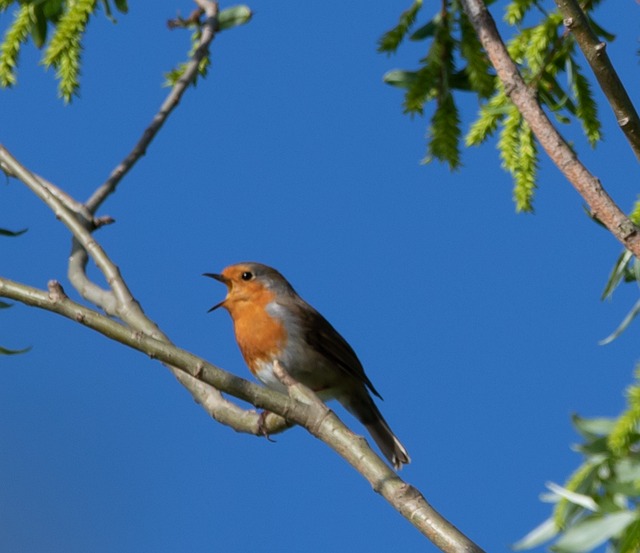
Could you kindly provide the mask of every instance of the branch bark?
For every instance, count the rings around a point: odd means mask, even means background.
[[[638,114],[606,52],[606,43],[600,41],[591,28],[584,12],[576,0],[554,0],[564,17],[565,27],[572,33],[597,79],[600,86],[611,106],[618,123],[626,137],[636,157],[640,160],[640,118]]]
[[[305,428],[333,449],[359,472],[372,486],[375,491],[381,495],[425,536],[446,553],[483,553],[482,549],[470,540],[436,511],[416,488],[403,481],[369,446],[364,438],[351,432],[324,403],[314,400],[315,394],[295,382],[287,381],[289,387],[296,389],[294,395],[302,401],[252,383],[229,373],[188,352],[165,342],[132,330],[124,325],[68,299],[58,282],[50,282],[48,292],[40,290],[0,277],[0,297],[5,297],[67,317],[127,346],[142,352],[184,373],[183,377],[196,382],[199,386],[213,387],[260,407],[279,414],[288,420]]]
[[[98,208],[115,189],[121,180],[142,156],[146,153],[146,149],[160,130],[173,110],[177,107],[182,97],[197,75],[200,63],[209,52],[209,46],[215,37],[218,26],[218,5],[216,1],[200,0],[195,1],[205,13],[206,19],[202,26],[199,44],[179,80],[173,87],[148,126],[129,154],[113,170],[107,179],[92,195],[85,204],[91,213],[95,213]]]
[[[461,0],[462,5],[469,18],[503,85],[508,96],[524,117],[549,157],[589,205],[592,215],[601,221],[620,242],[636,256],[640,258],[640,235],[639,230],[614,202],[600,183],[599,179],[592,175],[580,161],[570,147],[551,122],[539,104],[534,93],[525,83],[500,36],[494,20],[482,0]]]

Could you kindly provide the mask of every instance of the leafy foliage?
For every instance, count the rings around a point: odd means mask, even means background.
[[[404,39],[415,22],[418,13],[422,6],[422,0],[415,0],[411,7],[401,14],[398,25],[383,35],[378,42],[378,52],[394,53]]]
[[[81,64],[82,40],[90,19],[101,5],[107,18],[115,23],[112,7],[112,3],[120,13],[128,13],[127,0],[0,0],[0,15],[12,6],[16,6],[13,16],[13,21],[7,30],[0,46],[0,87],[6,88],[15,85],[17,81],[16,71],[21,47],[31,38],[35,46],[44,50],[42,62],[45,67],[54,69],[59,82],[59,94],[67,104],[78,94]],[[247,6],[239,5],[222,10],[218,17],[218,30],[222,31],[248,22],[252,16],[252,12]],[[179,80],[184,71],[186,64],[181,64],[166,75],[168,84],[172,85]],[[193,30],[191,56],[200,37],[198,20],[186,24]],[[200,64],[199,75],[205,76],[210,63],[208,56],[204,56]],[[49,42],[45,49],[50,27],[54,30]]]
[[[78,93],[82,46],[81,42],[88,23],[99,4],[98,0],[7,0],[1,0],[0,13],[6,11],[10,6],[15,5],[14,19],[6,32],[0,48],[0,86],[6,88],[14,85],[17,81],[16,68],[21,47],[30,37],[36,47],[43,48],[46,44],[49,27],[53,28],[53,34],[44,52],[42,62],[45,66],[54,68],[59,82],[59,94],[67,103]],[[128,10],[127,0],[114,0],[115,8],[125,14]],[[113,21],[110,0],[101,0],[106,16]]]
[[[393,70],[384,75],[385,82],[405,89],[404,113],[423,115],[427,102],[436,101],[427,136],[427,161],[435,158],[455,169],[461,165],[460,146],[461,134],[459,111],[456,105],[457,92],[470,92],[481,102],[478,117],[470,126],[465,138],[466,146],[479,145],[501,128],[498,146],[503,168],[511,174],[514,181],[513,197],[517,211],[532,212],[538,165],[538,152],[531,130],[525,125],[517,129],[522,122],[495,76],[470,22],[456,0],[444,0],[439,11],[426,23],[408,37],[415,41],[429,41],[426,56],[420,59],[416,70]],[[556,11],[545,11],[538,0],[512,0],[505,8],[504,20],[515,29],[508,43],[509,52],[518,65],[524,79],[536,93],[541,103],[561,122],[578,121],[589,143],[594,146],[601,138],[597,109],[589,83],[576,59],[576,49],[573,36],[564,30],[562,16]],[[388,53],[395,52],[416,22],[418,10],[416,2],[401,16],[399,24],[380,39],[379,50]],[[594,21],[591,12],[598,2],[588,2],[586,6],[588,20],[597,34],[606,41],[615,38]],[[533,25],[523,26],[524,22],[537,19]]]
[[[515,549],[531,549],[557,537],[552,549],[559,553],[577,553],[588,552],[608,541],[608,551],[615,553],[626,553],[637,552],[640,544],[640,514],[636,507],[640,498],[640,456],[638,452],[640,437],[637,426],[640,419],[640,367],[636,371],[636,383],[627,390],[628,410],[617,419],[585,419],[574,415],[573,424],[583,439],[583,443],[574,448],[584,456],[584,461],[563,486],[548,484],[551,494],[545,496],[544,500],[555,503],[552,516],[515,545]]]
[[[614,292],[620,284],[633,282],[640,283],[640,261],[633,256],[631,252],[625,249],[618,258],[610,274],[605,286],[601,299],[604,300],[611,298]],[[626,330],[631,323],[640,312],[640,300],[638,300],[616,329],[606,338],[600,342],[603,345],[610,343]],[[640,226],[640,198],[635,203],[629,217],[636,226]]]
[[[248,23],[251,19],[253,14],[250,8],[245,5],[237,5],[225,9],[220,12],[218,16],[218,32]],[[173,27],[183,27],[193,29],[191,37],[191,48],[187,57],[192,58],[195,53],[201,36],[200,25],[198,21],[178,20],[173,23]],[[181,63],[165,74],[165,81],[164,86],[171,87],[177,83],[185,72],[187,66],[187,62]],[[200,62],[197,75],[193,82],[193,86],[197,86],[197,76],[206,77],[211,63],[209,55],[205,55]]]

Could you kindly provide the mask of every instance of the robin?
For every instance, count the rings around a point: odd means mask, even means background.
[[[286,388],[274,374],[273,366],[277,360],[292,378],[310,388],[323,400],[336,399],[364,425],[385,456],[396,470],[411,461],[407,451],[393,433],[374,402],[370,393],[382,399],[365,373],[362,365],[353,349],[323,316],[301,298],[285,278],[277,270],[259,263],[247,262],[229,266],[219,274],[208,273],[204,275],[224,283],[228,290],[226,298],[208,311],[224,307],[232,316],[236,339],[244,359],[253,375],[270,388],[286,393]]]

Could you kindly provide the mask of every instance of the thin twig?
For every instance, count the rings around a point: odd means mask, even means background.
[[[207,16],[202,26],[200,41],[191,60],[186,65],[183,74],[173,87],[137,143],[125,159],[116,166],[107,179],[92,195],[85,204],[91,213],[95,213],[98,208],[110,194],[114,192],[119,182],[145,153],[148,147],[171,113],[179,103],[181,98],[198,74],[199,64],[209,51],[209,45],[214,38],[218,25],[218,3],[209,1],[196,0]]]
[[[59,220],[69,229],[74,239],[80,246],[79,250],[85,258],[88,252],[106,279],[111,289],[104,290],[91,283],[88,279],[80,279],[82,285],[89,288],[82,291],[97,302],[96,305],[109,314],[120,318],[131,330],[170,344],[170,340],[151,319],[146,316],[138,303],[132,295],[118,268],[107,255],[83,222],[43,185],[41,181],[11,155],[8,150],[0,145],[0,165],[7,168],[9,172],[21,181],[49,206]],[[224,408],[233,409],[223,403],[227,401],[220,397],[213,401],[208,395],[219,395],[218,390],[193,387],[191,381],[182,380],[183,385],[190,391],[198,403],[212,407],[218,405],[221,412]],[[178,369],[167,364],[167,366],[177,377]],[[254,426],[258,430],[258,420]]]
[[[282,415],[287,419],[304,427],[331,447],[356,469],[382,496],[422,533],[446,553],[482,553],[482,549],[467,538],[437,512],[416,488],[403,481],[368,445],[365,439],[352,433],[331,410],[324,405],[302,403],[278,392],[252,383],[231,374],[186,351],[167,343],[136,332],[109,318],[70,300],[56,283],[51,283],[47,292],[8,280],[0,277],[0,297],[5,297],[64,316],[99,332],[108,337],[188,374],[192,380],[198,380],[254,405]]]
[[[615,203],[602,186],[599,180],[588,171],[553,125],[539,104],[533,91],[527,86],[510,56],[491,16],[482,0],[461,0],[462,5],[470,20],[502,83],[507,94],[529,125],[549,157],[589,205],[592,215],[598,218],[623,245],[637,256],[640,256],[640,235],[639,230]]]
[[[640,160],[640,118],[626,90],[606,52],[606,43],[599,40],[591,28],[584,12],[576,0],[554,0],[564,17],[564,24],[572,33],[589,64],[612,108],[618,123],[625,135],[636,157]]]

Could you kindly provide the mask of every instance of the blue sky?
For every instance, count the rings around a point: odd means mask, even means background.
[[[638,290],[629,285],[604,304],[598,299],[621,245],[584,215],[581,199],[553,166],[542,159],[535,215],[515,215],[509,178],[500,168],[494,143],[464,153],[464,168],[455,174],[436,164],[422,166],[426,120],[401,115],[401,91],[382,84],[381,77],[389,68],[414,68],[425,44],[409,44],[393,59],[375,53],[376,39],[395,22],[405,3],[255,1],[250,25],[221,34],[213,43],[211,75],[188,94],[147,153],[101,210],[118,221],[96,233],[145,309],[175,343],[241,376],[250,376],[236,347],[227,313],[205,311],[224,296],[223,286],[200,276],[237,261],[256,260],[275,266],[351,343],[385,401],[379,406],[414,460],[401,474],[453,523],[488,551],[502,551],[550,514],[538,498],[546,481],[563,482],[581,460],[569,447],[576,439],[569,415],[614,416],[624,408],[624,392],[638,358],[637,325],[608,347],[596,343],[611,332],[636,300]],[[163,366],[56,315],[19,306],[2,313],[0,345],[33,348],[26,356],[0,357],[0,546],[8,552],[136,552],[288,550],[343,551],[436,550],[337,456],[298,428],[276,437],[276,443],[238,434],[211,421]],[[188,33],[166,30],[165,21],[193,5],[162,0],[150,12],[134,1],[115,27],[101,16],[92,21],[86,38],[81,96],[66,108],[56,97],[56,82],[37,63],[40,54],[29,46],[22,55],[18,87],[0,93],[0,140],[24,165],[84,200],[131,148],[166,94],[161,77],[188,51]],[[46,207],[13,179],[0,188],[0,227],[30,229],[20,239],[2,239],[3,276],[44,288],[50,278],[65,282],[69,235]],[[601,106],[605,141],[593,152],[573,126],[562,127],[586,163],[624,209],[629,210],[638,192],[629,181],[638,165],[607,106]],[[633,98],[638,98],[637,3],[626,1],[626,19],[600,9],[600,23],[619,34],[608,50]],[[473,98],[461,96],[462,116],[467,124],[478,109]],[[337,407],[347,424],[361,431],[354,419]]]

